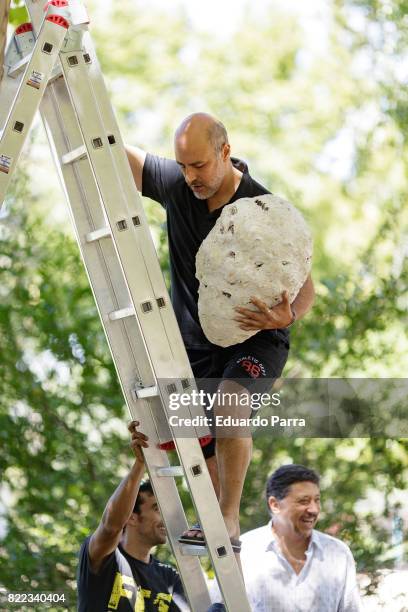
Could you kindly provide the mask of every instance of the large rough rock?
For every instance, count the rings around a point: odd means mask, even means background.
[[[244,341],[257,332],[241,330],[233,319],[237,314],[234,307],[241,306],[257,310],[249,301],[253,294],[271,307],[279,303],[284,290],[288,290],[290,302],[294,299],[307,278],[311,268],[312,242],[311,234],[301,213],[290,202],[270,194],[250,198],[243,198],[225,206],[214,227],[203,242],[196,256],[196,276],[200,282],[198,307],[200,320],[204,333],[212,343],[225,347]]]

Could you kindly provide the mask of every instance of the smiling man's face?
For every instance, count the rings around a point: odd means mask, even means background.
[[[306,537],[310,537],[311,533],[317,522],[320,511],[320,488],[313,482],[306,481],[304,482],[297,482],[291,485],[287,494],[281,501],[273,497],[269,498],[269,505],[271,509],[273,518],[273,523],[277,525],[288,534],[296,535]]]
[[[166,531],[155,496],[149,493],[141,492],[142,500],[140,508],[140,513],[133,513],[134,520],[133,524],[135,532],[142,542],[151,546],[151,547],[165,543],[167,538]]]

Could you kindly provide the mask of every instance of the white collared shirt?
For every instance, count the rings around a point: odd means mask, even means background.
[[[313,530],[309,546],[306,552],[306,562],[298,575],[281,552],[270,523],[241,536],[242,544],[241,560],[248,597],[253,612],[360,612],[362,608],[356,578],[355,563],[349,547],[339,540],[321,532]]]

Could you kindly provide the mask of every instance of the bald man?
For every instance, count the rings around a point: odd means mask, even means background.
[[[256,197],[270,192],[250,176],[247,165],[241,160],[230,156],[230,147],[226,129],[220,121],[205,113],[196,113],[187,117],[176,130],[174,139],[175,161],[148,154],[135,147],[127,147],[128,158],[138,190],[144,195],[160,203],[166,210],[170,261],[172,302],[194,375],[198,378],[220,379],[218,389],[220,394],[237,393],[239,397],[250,393],[251,387],[262,379],[271,387],[271,380],[280,376],[287,359],[289,347],[289,334],[287,327],[307,313],[313,303],[314,293],[312,279],[308,278],[291,305],[285,292],[282,302],[271,309],[255,296],[251,301],[257,308],[256,312],[243,308],[237,308],[236,322],[243,330],[260,330],[254,336],[239,344],[224,348],[210,343],[203,333],[198,316],[198,281],[195,276],[195,257],[202,242],[214,226],[225,205],[244,197]],[[203,450],[224,518],[235,552],[240,552],[239,506],[245,477],[252,453],[252,438],[241,433],[228,437],[219,437]],[[243,408],[246,402],[240,401],[234,406],[214,405],[214,415],[230,413],[245,418],[250,416],[250,408]],[[181,542],[205,545],[203,535],[199,528],[193,528],[181,536]]]

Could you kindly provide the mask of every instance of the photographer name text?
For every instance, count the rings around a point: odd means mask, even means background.
[[[283,418],[277,415],[271,415],[264,417],[257,416],[253,418],[246,418],[218,415],[214,417],[214,425],[217,427],[279,427],[283,428],[290,427],[306,427],[305,419],[301,418]],[[210,417],[199,415],[191,418],[183,417],[173,414],[168,419],[170,427],[211,427],[212,423],[212,418]]]

